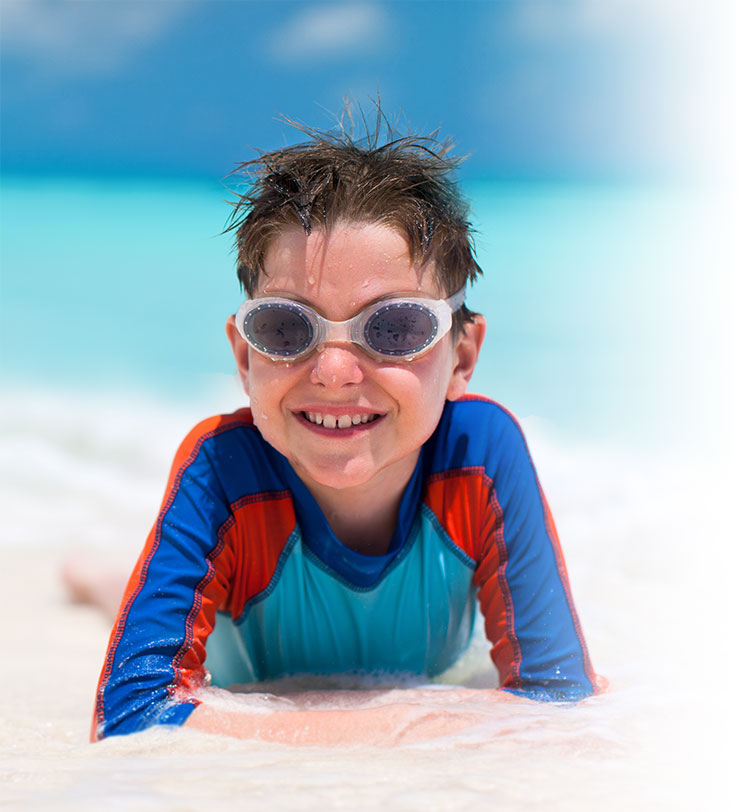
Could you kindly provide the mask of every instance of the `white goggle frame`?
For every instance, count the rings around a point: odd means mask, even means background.
[[[352,318],[338,322],[326,319],[309,306],[291,299],[279,297],[268,297],[246,300],[237,311],[235,318],[236,325],[241,337],[257,351],[275,361],[296,361],[304,358],[321,345],[332,342],[351,342],[357,344],[369,355],[378,361],[411,361],[430,349],[450,331],[452,323],[452,314],[462,306],[465,300],[465,287],[446,299],[400,297],[381,300],[370,305]],[[396,308],[410,306],[433,316],[433,329],[428,339],[411,351],[382,351],[371,345],[366,337],[366,327],[373,317],[382,312]],[[270,350],[246,332],[245,325],[249,316],[261,310],[276,305],[300,315],[309,323],[313,331],[310,340],[296,352]]]

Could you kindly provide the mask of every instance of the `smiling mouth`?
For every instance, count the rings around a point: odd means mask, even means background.
[[[338,415],[324,414],[317,412],[307,412],[303,411],[301,414],[303,418],[312,424],[318,426],[331,429],[345,429],[374,422],[380,418],[381,414],[370,414]]]

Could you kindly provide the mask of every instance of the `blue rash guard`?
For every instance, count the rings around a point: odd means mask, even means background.
[[[182,724],[200,701],[193,694],[212,677],[214,684],[224,686],[302,674],[326,675],[378,673],[432,677],[451,667],[470,641],[477,595],[502,688],[541,700],[578,700],[598,689],[573,603],[555,529],[518,423],[502,406],[476,396],[447,403],[437,429],[422,448],[416,468],[404,492],[393,537],[385,555],[367,556],[349,549],[336,538],[321,510],[286,459],[261,438],[248,409],[204,421],[189,434],[176,456],[162,508],[126,589],[100,678],[93,724],[93,738],[138,731],[155,724]]]

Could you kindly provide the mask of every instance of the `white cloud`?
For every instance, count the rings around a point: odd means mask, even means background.
[[[385,11],[379,5],[368,2],[345,2],[347,3],[315,4],[301,10],[272,36],[268,43],[268,55],[281,62],[291,62],[308,59],[317,61],[363,52],[373,51],[389,42],[390,22]]]
[[[194,3],[182,0],[0,0],[2,28],[2,45],[5,56],[20,59],[41,71],[78,74],[108,72],[117,69],[135,56],[138,50],[156,39]]]

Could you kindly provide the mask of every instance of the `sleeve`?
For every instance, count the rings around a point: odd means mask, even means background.
[[[491,458],[487,462],[482,504],[477,568],[475,577],[487,635],[492,644],[492,658],[499,672],[501,688],[541,701],[575,701],[598,692],[604,683],[594,673],[573,601],[556,529],[520,428],[513,417],[504,412],[504,420],[497,420],[492,439]]]
[[[218,417],[201,424],[186,438],[175,457],[162,507],[129,581],[111,635],[97,691],[92,730],[92,740],[139,731],[156,724],[182,725],[199,703],[192,694],[204,683],[205,641],[214,627],[216,610],[226,598],[233,562],[231,551],[224,546],[224,534],[229,525],[230,507],[212,460],[212,443],[224,426]]]

